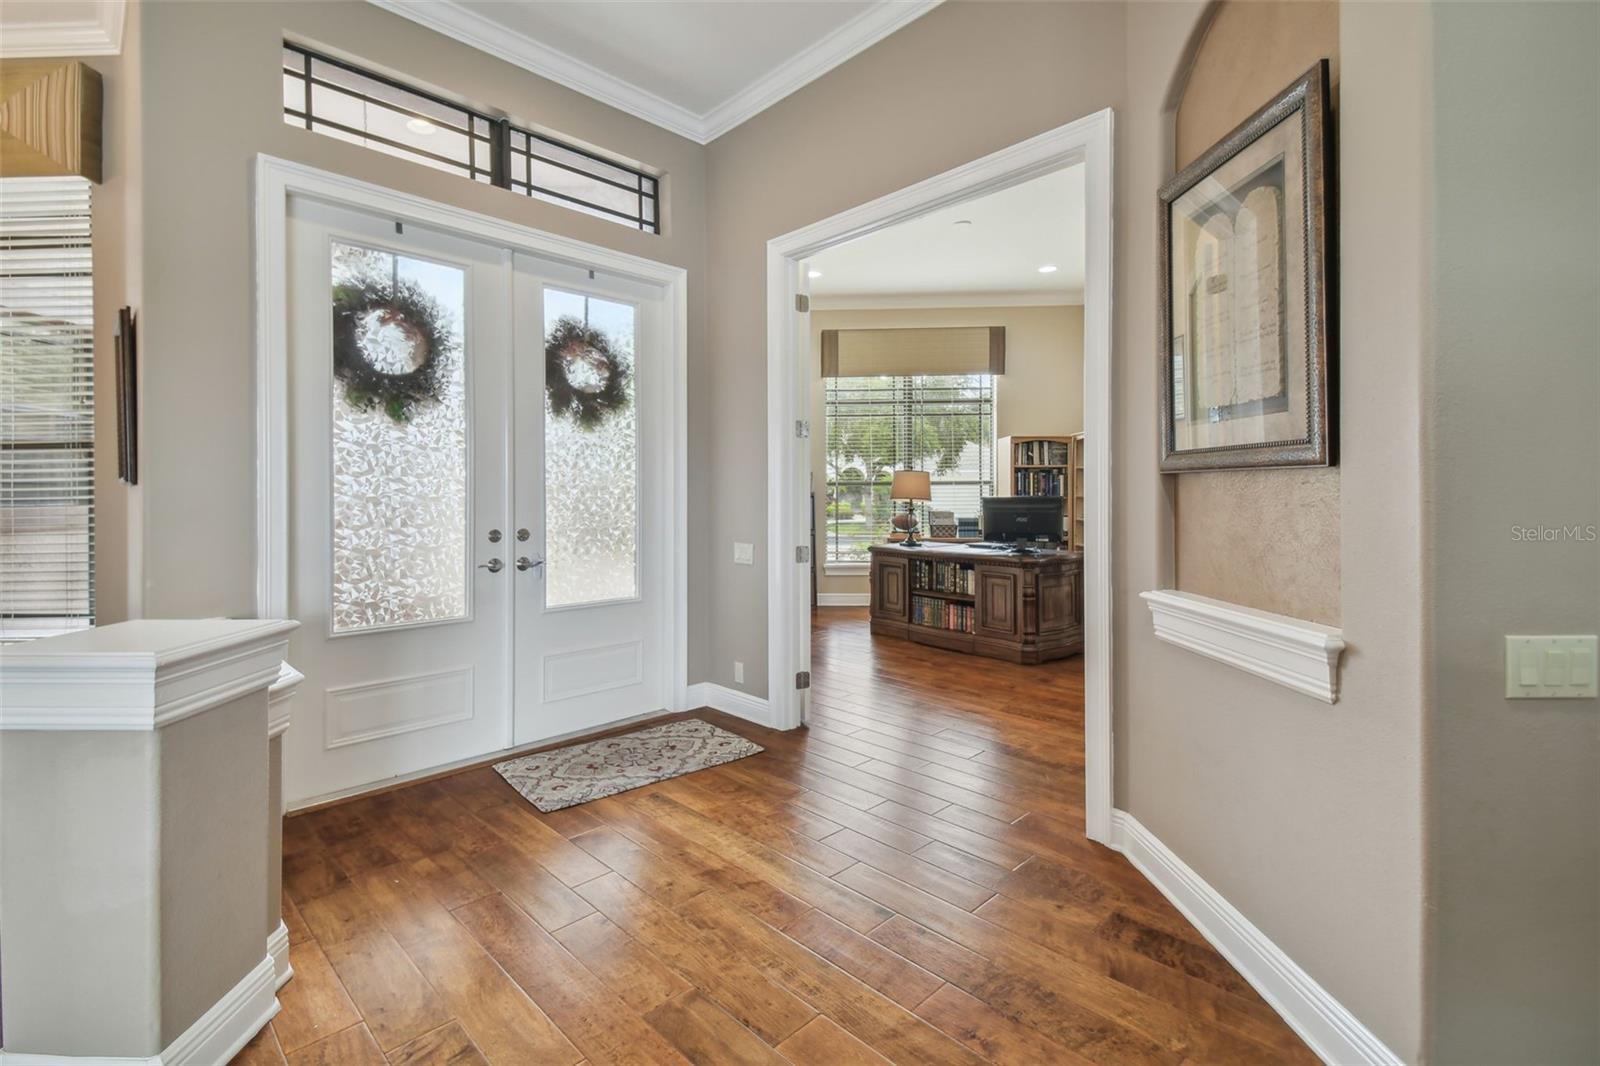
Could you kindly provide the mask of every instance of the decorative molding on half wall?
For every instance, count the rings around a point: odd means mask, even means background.
[[[768,728],[772,726],[771,712],[768,700],[750,695],[715,683],[701,682],[689,686],[686,708],[691,710],[703,707],[709,707]]]
[[[1319,1057],[1331,1065],[1401,1066],[1403,1060],[1191,868],[1127,811],[1115,810],[1112,817],[1112,847],[1124,854],[1249,982]]]
[[[1340,658],[1346,646],[1342,630],[1175,590],[1157,590],[1140,593],[1150,610],[1155,635],[1160,639],[1330,704],[1338,700]]]

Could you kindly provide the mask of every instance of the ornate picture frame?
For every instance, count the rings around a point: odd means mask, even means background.
[[[1322,60],[1160,189],[1159,465],[1162,472],[1290,466],[1324,466],[1336,463],[1335,259],[1332,246],[1335,229],[1329,63]]]

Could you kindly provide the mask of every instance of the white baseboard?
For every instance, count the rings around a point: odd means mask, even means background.
[[[870,593],[866,592],[852,593],[819,593],[817,599],[817,607],[864,607],[870,605]]]
[[[275,965],[272,955],[268,955],[161,1053],[155,1056],[80,1056],[41,1054],[0,1050],[0,1066],[213,1066],[227,1062],[265,1026],[280,1009],[274,993]]]
[[[268,955],[274,960],[275,980],[274,989],[281,988],[294,975],[290,961],[290,949],[289,934],[285,923],[281,920],[277,927],[269,936],[267,940]]]
[[[1402,1066],[1403,1061],[1240,912],[1128,812],[1115,810],[1112,817],[1112,844],[1172,902],[1326,1063],[1344,1065]]]
[[[689,685],[687,708],[709,707],[762,726],[770,728],[772,723],[771,711],[768,701],[715,683],[703,682]]]

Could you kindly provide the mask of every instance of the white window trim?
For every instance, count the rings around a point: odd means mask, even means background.
[[[869,574],[870,562],[864,561],[830,561],[824,563],[823,569],[825,576],[859,576]]]

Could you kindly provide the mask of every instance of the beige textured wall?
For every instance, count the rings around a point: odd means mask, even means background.
[[[1339,469],[1329,468],[1197,472],[1173,476],[1176,505],[1176,588],[1240,604],[1334,626],[1340,622]],[[1331,59],[1336,121],[1338,91],[1338,4],[1330,2],[1255,2],[1228,0],[1219,6],[1195,58],[1175,119],[1175,168],[1185,167],[1321,58]]]
[[[700,146],[365,3],[305,2],[145,3],[130,15],[139,23],[143,173],[139,202],[143,231],[141,344],[144,357],[144,517],[133,550],[143,558],[143,612],[150,617],[250,616],[254,613],[255,457],[251,166],[257,152],[270,154],[688,268],[690,470],[706,468],[713,420],[704,349],[705,150]],[[665,234],[655,237],[289,126],[282,121],[278,49],[285,35],[356,55],[368,62],[665,170]],[[706,651],[709,529],[697,529],[689,565],[691,655]],[[691,479],[689,513],[701,516],[710,510],[711,480]],[[691,661],[690,680],[704,680],[705,667]]]
[[[1432,1054],[1438,1063],[1600,1063],[1600,708],[1595,700],[1505,701],[1503,634],[1600,632],[1600,543],[1587,538],[1600,523],[1600,168],[1600,5],[1490,3],[1438,6],[1432,68],[1439,151],[1433,178],[1437,231],[1436,344],[1428,441],[1434,659],[1430,730]],[[1517,540],[1515,526],[1578,527],[1576,538]]]
[[[1127,11],[1128,105],[1118,116],[1117,345],[1114,516],[1116,534],[1114,679],[1117,805],[1129,810],[1407,1061],[1421,1058],[1423,969],[1422,638],[1420,391],[1426,332],[1419,301],[1425,289],[1426,175],[1431,124],[1425,63],[1430,37],[1428,8],[1418,5],[1352,4],[1341,10],[1342,112],[1341,213],[1344,434],[1340,531],[1344,631],[1349,642],[1339,704],[1330,707],[1155,640],[1138,592],[1171,582],[1172,479],[1156,474],[1156,189],[1174,172],[1168,96],[1200,7],[1133,3]]]
[[[825,399],[820,359],[820,334],[825,329],[899,328],[995,325],[1006,327],[1006,373],[998,377],[996,391],[996,437],[1014,434],[1060,435],[1080,432],[1083,426],[1083,307],[1079,306],[853,310],[817,310],[811,314],[812,388],[812,477],[817,488],[816,521],[819,538],[825,537],[826,471]],[[866,575],[831,575],[819,570],[819,592],[866,595],[870,586]]]
[[[1111,3],[1040,4],[948,2],[709,145],[707,179],[711,229],[708,285],[714,293],[708,336],[714,373],[707,382],[709,407],[715,412],[706,478],[717,487],[700,533],[715,545],[710,576],[709,680],[761,696],[767,692],[767,560],[764,553],[766,380],[765,244],[769,239],[1121,101],[1123,8]],[[733,566],[728,541],[755,541],[755,567]],[[746,663],[745,684],[733,683],[732,662]]]

